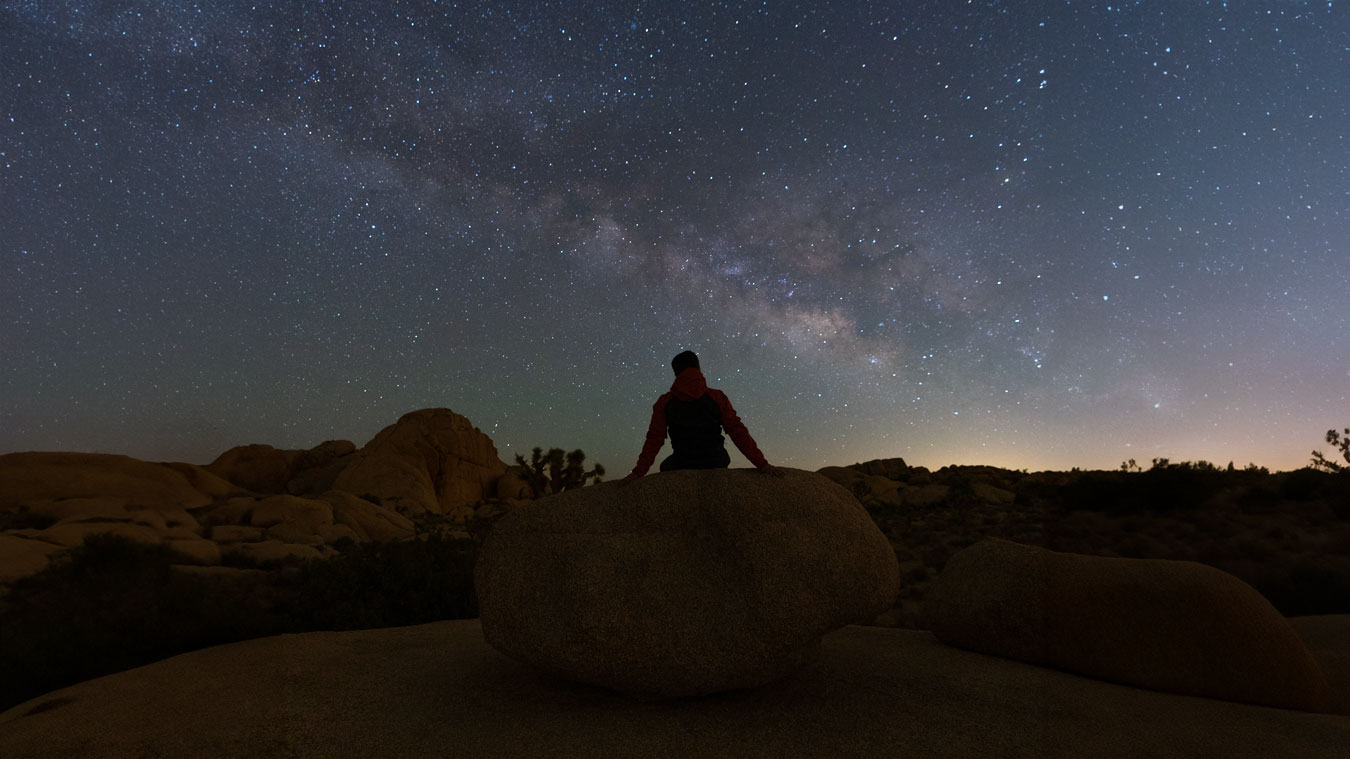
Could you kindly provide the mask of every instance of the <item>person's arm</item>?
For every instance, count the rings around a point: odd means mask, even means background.
[[[664,410],[669,394],[661,395],[659,400],[653,405],[652,416],[639,459],[633,470],[625,479],[630,480],[644,476],[652,465],[657,454],[664,444],[667,432],[666,421]]]
[[[740,420],[738,415],[725,394],[717,390],[709,389],[720,410],[722,425],[740,452],[757,468],[763,470],[776,469],[769,464],[746,427]]]

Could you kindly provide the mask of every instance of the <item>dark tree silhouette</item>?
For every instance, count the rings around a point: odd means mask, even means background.
[[[526,470],[526,477],[536,498],[547,493],[556,493],[581,487],[593,478],[596,483],[601,482],[606,470],[598,462],[589,472],[584,467],[585,455],[580,448],[566,454],[561,448],[552,448],[546,454],[541,447],[535,447],[532,451],[531,461],[527,462],[520,453],[515,455],[516,463]]]
[[[1326,432],[1325,441],[1339,451],[1349,464],[1350,462],[1350,428],[1345,428],[1343,435],[1332,428]],[[1350,467],[1328,458],[1321,451],[1315,450],[1312,453],[1311,467],[1330,472],[1339,472],[1346,471]]]

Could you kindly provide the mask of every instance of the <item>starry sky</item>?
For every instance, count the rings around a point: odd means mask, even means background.
[[[535,446],[580,448],[618,477],[635,463],[654,400],[670,386],[672,355],[697,350],[710,385],[726,392],[772,464],[810,469],[896,455],[926,467],[974,463],[1026,469],[1108,468],[1156,457],[1299,468],[1328,428],[1350,425],[1350,13],[1343,0],[1089,2],[1085,0],[878,2],[125,2],[113,0],[3,0],[0,20],[0,450],[89,450],[204,463],[238,443],[308,448],[330,438],[363,442],[409,410],[448,406],[492,436],[504,461]]]

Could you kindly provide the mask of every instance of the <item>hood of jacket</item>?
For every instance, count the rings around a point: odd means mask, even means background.
[[[679,400],[692,400],[702,397],[707,391],[706,381],[698,367],[689,367],[681,371],[672,384],[671,391]]]

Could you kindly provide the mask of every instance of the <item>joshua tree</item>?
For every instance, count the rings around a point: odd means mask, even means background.
[[[546,454],[541,447],[535,447],[532,451],[531,461],[527,462],[519,453],[515,455],[516,462],[526,470],[526,476],[536,497],[549,493],[556,493],[581,487],[592,478],[598,484],[605,473],[603,466],[597,463],[589,472],[584,468],[585,454],[580,448],[567,454],[561,448],[552,448]]]
[[[1326,432],[1325,441],[1339,451],[1346,460],[1350,463],[1350,428],[1345,428],[1343,435],[1332,428]],[[1346,465],[1325,457],[1320,451],[1314,450],[1312,454],[1311,466],[1315,468],[1330,472],[1342,472],[1350,468]]]

